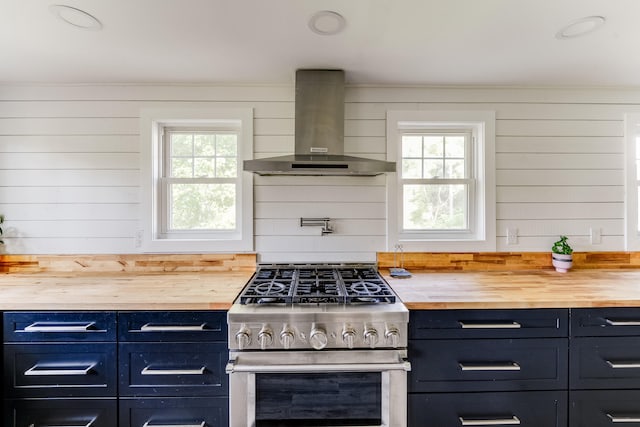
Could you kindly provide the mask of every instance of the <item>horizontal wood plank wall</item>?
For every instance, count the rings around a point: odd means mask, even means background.
[[[122,255],[30,255],[0,255],[0,272],[5,273],[69,272],[116,272],[139,273],[162,272],[223,272],[255,270],[256,262],[256,254],[187,254],[153,255],[124,254]]]
[[[377,253],[377,261],[379,268],[403,267],[410,271],[411,269],[418,270],[473,271],[503,271],[549,269],[553,269],[550,252],[526,252],[522,253],[510,252],[470,253],[408,253],[398,254],[391,252]],[[631,269],[640,268],[640,252],[573,252],[573,269]]]
[[[141,220],[139,210],[139,113],[144,107],[249,107],[254,109],[254,155],[260,157],[293,153],[294,123],[294,83],[287,85],[56,85],[0,86],[0,213],[5,213],[5,252],[16,254],[135,254],[135,236]],[[395,87],[349,86],[346,91],[345,154],[385,159],[385,118],[387,110],[495,110],[497,119],[496,162],[498,252],[546,252],[561,233],[569,236],[575,251],[624,251],[624,113],[640,113],[640,90],[614,89],[462,87]],[[386,178],[382,177],[255,177],[255,249],[261,262],[376,261],[376,252],[386,251]],[[299,227],[299,217],[331,217],[336,232],[322,237],[317,227]],[[600,229],[603,242],[592,246],[589,241],[590,228]],[[518,229],[518,244],[506,245],[506,229]]]

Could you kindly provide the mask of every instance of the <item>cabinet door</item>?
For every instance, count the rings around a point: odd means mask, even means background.
[[[120,341],[157,342],[191,342],[214,341],[227,342],[226,312],[220,311],[149,312],[140,311],[138,312],[118,312],[118,335]]]
[[[117,400],[113,399],[37,399],[13,400],[5,401],[5,421],[3,425],[9,427],[37,427],[54,426],[77,427],[117,427]]]
[[[4,322],[3,330],[4,334],[4,342],[34,342],[38,341],[45,342],[93,342],[116,341],[116,318],[115,313],[107,312],[5,312],[3,316]]]
[[[556,392],[518,392],[496,393],[461,393],[409,394],[409,427],[447,427],[470,426],[502,426],[517,425],[521,427],[563,427],[567,425],[567,402],[566,392],[554,391]]]
[[[636,337],[604,337],[600,338],[576,338],[572,340],[571,355],[570,388],[575,389],[605,389],[640,388],[640,340]]]
[[[116,343],[77,343],[71,344],[55,343],[53,344],[4,344],[4,371],[9,374],[4,376],[5,397],[85,397],[116,396]]]
[[[120,372],[120,396],[215,396],[226,395],[228,391],[228,379],[224,369],[228,358],[227,343],[120,343],[119,348]]]
[[[618,425],[629,427],[640,426],[640,391],[636,390],[601,390],[596,391],[570,391],[570,412],[569,417],[570,423],[570,427],[610,427]]]
[[[564,337],[568,336],[568,309],[527,309],[523,310],[419,310],[410,312],[409,339],[468,339],[491,338],[525,338]]]
[[[119,415],[120,427],[152,427],[156,426],[207,427],[228,427],[228,399],[221,397],[209,397],[207,398],[171,398],[121,399],[119,404],[120,408]]]
[[[640,308],[621,308],[608,308],[574,309],[571,310],[571,336],[640,336]]]
[[[496,340],[491,339],[479,340],[412,340],[409,344],[409,359],[413,368],[409,373],[409,391],[415,392],[486,391],[536,390],[567,389],[567,338],[548,339]]]

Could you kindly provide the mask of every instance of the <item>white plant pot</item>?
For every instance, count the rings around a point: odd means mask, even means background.
[[[555,268],[557,272],[566,273],[572,266],[572,254],[562,254],[552,253],[552,264]]]

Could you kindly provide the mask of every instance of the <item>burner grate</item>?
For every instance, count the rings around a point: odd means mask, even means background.
[[[308,267],[301,268],[289,267],[287,268],[262,268],[258,270],[241,295],[240,304],[318,304],[322,303],[337,304],[362,304],[395,303],[395,294],[373,267],[350,267],[346,268]]]

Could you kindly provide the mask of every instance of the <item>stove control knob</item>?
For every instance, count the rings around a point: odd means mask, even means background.
[[[364,340],[365,344],[369,345],[370,348],[375,348],[378,342],[378,333],[376,329],[374,328],[367,328],[364,333]]]
[[[323,328],[318,327],[314,327],[310,333],[309,340],[312,347],[316,350],[322,350],[328,344],[328,340],[326,332]]]
[[[388,328],[385,332],[385,337],[388,343],[394,348],[398,348],[399,346],[400,337],[400,333],[398,329],[394,327],[390,327],[392,328]]]
[[[258,337],[260,345],[261,350],[265,350],[270,346],[272,345],[273,339],[273,333],[271,329],[266,327],[263,327],[261,331],[259,332]]]
[[[250,345],[251,341],[251,334],[250,330],[243,327],[243,328],[238,331],[235,336],[239,351],[240,350],[244,350]]]
[[[292,342],[293,344],[294,338],[294,332],[290,327],[286,326],[285,326],[281,332],[280,335],[280,340],[282,344],[284,349],[286,350],[290,349]]]
[[[343,341],[348,348],[351,349],[354,347],[355,338],[356,336],[356,332],[353,328],[349,327],[345,327],[342,334]]]

